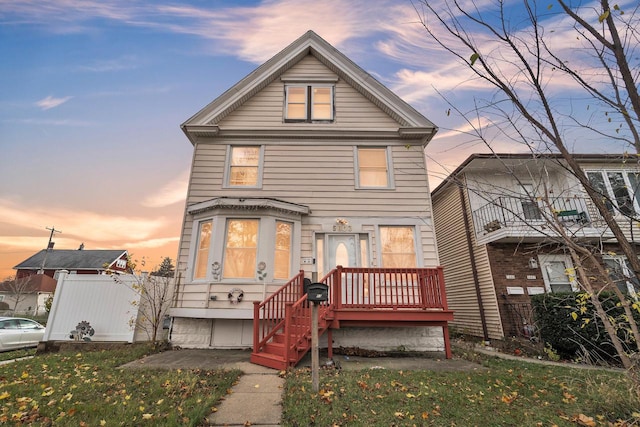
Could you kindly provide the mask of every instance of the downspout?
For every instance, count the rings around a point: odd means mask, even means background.
[[[484,339],[485,342],[489,342],[489,338],[484,306],[481,293],[478,272],[476,266],[476,261],[473,249],[473,246],[470,228],[470,220],[468,214],[464,191],[462,185],[458,185],[461,204],[462,206],[467,246],[472,272],[478,304]]]

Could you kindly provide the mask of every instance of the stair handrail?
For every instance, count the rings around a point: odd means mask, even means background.
[[[253,332],[253,352],[256,353],[260,352],[264,346],[276,333],[284,324],[286,313],[286,304],[298,301],[303,293],[304,271],[300,270],[298,274],[262,302],[254,301]]]

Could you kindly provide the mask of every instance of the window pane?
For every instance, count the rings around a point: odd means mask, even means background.
[[[257,242],[259,220],[228,220],[227,225],[227,233],[225,245],[223,278],[254,278],[256,274]]]
[[[414,227],[388,226],[380,226],[380,240],[381,248],[382,266],[386,268],[411,268],[416,267],[416,258],[414,238]]]
[[[328,87],[324,88],[313,88],[314,103],[318,104],[319,103],[329,104],[331,101],[331,88]]]
[[[286,118],[291,119],[307,119],[307,111],[306,102],[307,90],[306,86],[304,87],[287,87],[287,105]]]
[[[616,202],[620,211],[626,215],[634,215],[633,203],[621,172],[607,172],[607,177],[612,188]]]
[[[359,182],[361,187],[388,187],[387,154],[386,148],[366,148],[358,148]]]
[[[619,259],[613,258],[604,258],[603,260],[608,273],[609,277],[619,289],[623,292],[627,292],[627,283],[624,271]]]
[[[331,105],[318,104],[314,104],[313,108],[312,117],[313,120],[332,120],[332,110]]]
[[[635,198],[636,202],[639,206],[640,204],[640,174],[634,172],[626,174],[629,180],[629,182],[631,187],[630,190],[631,195]]]
[[[605,203],[609,211],[613,212],[613,206],[608,199],[608,192],[604,180],[602,173],[598,172],[588,172],[587,175],[589,181],[592,187],[598,192],[603,195],[604,200],[605,198]]]
[[[313,88],[313,97],[312,95],[313,102],[312,115],[312,119],[317,120],[332,120],[332,90],[328,86],[323,88]]]
[[[289,103],[305,103],[306,101],[306,87],[289,87],[288,89]]]
[[[535,192],[534,188],[532,184],[522,184],[520,189],[521,195],[521,204],[523,211],[524,219],[529,220],[534,220],[541,219],[541,213],[538,206],[537,202],[535,199]]]
[[[290,276],[291,250],[292,226],[290,223],[276,221],[276,236],[275,259],[274,278],[279,279],[288,279]]]
[[[302,119],[302,120],[306,119],[306,107],[303,103],[302,105],[296,104],[290,104],[288,105],[287,114],[287,118],[290,119]]]
[[[235,166],[258,166],[259,162],[260,151],[260,147],[256,146],[236,146],[232,148],[232,159],[231,164]]]
[[[199,228],[198,243],[195,262],[194,275],[194,279],[205,278],[207,273],[208,259],[212,229],[212,221],[204,221],[206,222],[201,222]]]
[[[229,183],[232,186],[253,186],[257,185],[258,181],[258,167],[236,167],[232,166],[230,170],[230,174]]]
[[[235,146],[237,147],[232,147],[229,180],[229,185],[236,186],[255,186],[258,182],[258,173],[260,158],[260,146]]]

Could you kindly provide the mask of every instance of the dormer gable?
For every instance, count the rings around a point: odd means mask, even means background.
[[[311,30],[301,37],[255,70],[183,124],[182,129],[194,145],[199,136],[209,137],[218,135],[226,118],[260,92],[277,82],[282,91],[280,111],[270,112],[281,116],[283,123],[330,123],[337,119],[335,115],[335,83],[340,81],[377,108],[397,124],[395,131],[400,138],[422,139],[424,145],[431,139],[437,130],[435,125]],[[301,74],[292,72],[306,61],[322,65],[323,72],[319,74]]]

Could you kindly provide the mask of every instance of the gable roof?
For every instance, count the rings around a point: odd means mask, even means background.
[[[195,146],[195,136],[212,136],[217,134],[219,130],[217,124],[225,117],[277,78],[307,55],[311,54],[370,101],[384,111],[401,125],[399,132],[401,137],[423,138],[425,143],[429,141],[437,131],[437,127],[420,113],[314,32],[310,30],[237,83],[181,125],[184,133]]]
[[[35,270],[41,268],[46,255],[46,259],[45,270],[60,270],[64,269],[71,270],[82,270],[86,269],[95,270],[105,270],[105,264],[110,265],[128,252],[124,250],[50,250],[47,255],[47,250],[44,249],[15,266],[14,269],[23,270]]]
[[[22,293],[48,292],[50,293],[54,292],[57,284],[56,280],[44,274],[34,274],[23,278],[29,282],[22,287]],[[11,293],[16,289],[10,285],[9,281],[0,282],[0,292]]]

